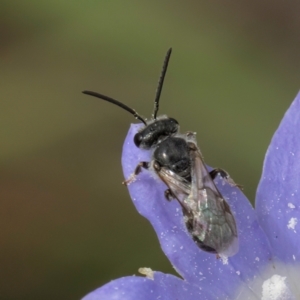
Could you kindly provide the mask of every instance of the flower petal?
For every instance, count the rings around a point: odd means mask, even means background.
[[[249,283],[253,278],[261,276],[265,267],[271,260],[272,256],[267,238],[258,223],[255,212],[249,202],[239,189],[232,187],[220,180],[218,187],[230,206],[236,218],[240,242],[240,250],[235,256],[228,258],[228,262],[218,259],[213,255],[200,250],[189,236],[184,223],[181,209],[177,201],[167,202],[163,194],[167,187],[151,172],[143,170],[137,177],[136,181],[129,186],[130,195],[138,211],[150,221],[156,232],[164,252],[180,275],[187,281],[198,286],[205,286],[214,290],[221,299],[228,297],[233,300],[236,295],[236,291],[242,287],[247,289]],[[125,141],[123,148],[122,162],[125,178],[130,176],[139,162],[151,160],[151,152],[139,149],[133,144],[133,138],[141,125],[132,125]],[[216,291],[216,284],[223,290]]]
[[[208,287],[194,286],[172,275],[164,274],[160,272],[154,272],[154,279],[137,276],[124,277],[116,280],[114,280],[100,288],[95,290],[84,297],[82,300],[114,300],[118,299],[123,300],[131,300],[135,299],[144,300],[152,300],[156,299],[167,300],[172,300],[176,299],[181,300],[194,300],[198,299],[205,300],[215,300],[216,298],[214,289],[207,290]],[[215,289],[219,289],[216,285]]]
[[[273,137],[266,155],[262,175],[258,189],[256,199],[256,208],[260,223],[264,230],[268,236],[275,255],[282,261],[291,263],[300,262],[300,92],[286,113],[279,127]]]

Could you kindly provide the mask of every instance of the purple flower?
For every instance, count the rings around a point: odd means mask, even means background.
[[[239,253],[227,259],[216,259],[216,256],[200,250],[190,237],[184,224],[181,209],[177,201],[166,202],[164,194],[166,187],[155,175],[147,171],[142,171],[135,182],[129,186],[130,195],[139,213],[150,221],[156,232],[163,250],[178,273],[182,278],[155,271],[151,272],[146,277],[130,276],[114,280],[84,297],[83,300],[114,299],[173,299],[193,300],[198,299],[246,299],[281,300],[300,299],[300,238],[300,166],[300,92],[284,117],[272,140],[266,155],[262,177],[258,187],[255,210],[240,190],[225,183],[219,178],[217,185],[222,194],[229,204],[236,219],[239,237]],[[138,149],[133,142],[133,137],[141,125],[132,125],[124,143],[122,161],[125,179],[132,173],[139,161],[150,161],[150,152]]]

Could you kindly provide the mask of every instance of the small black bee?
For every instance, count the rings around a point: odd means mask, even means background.
[[[195,242],[202,250],[219,255],[228,256],[234,255],[238,249],[237,230],[235,220],[228,205],[214,183],[213,179],[219,174],[228,181],[231,185],[236,185],[223,169],[215,169],[209,172],[204,162],[199,148],[196,141],[195,133],[189,132],[185,134],[179,134],[179,124],[174,118],[170,118],[165,115],[157,117],[159,106],[159,101],[167,68],[172,50],[171,47],[167,53],[164,62],[156,93],[154,104],[154,110],[150,121],[144,120],[135,110],[116,100],[107,96],[91,91],[83,91],[84,94],[91,95],[114,104],[133,114],[134,117],[139,120],[145,125],[134,137],[134,142],[137,147],[143,149],[152,150],[152,158],[150,162],[140,162],[137,166],[133,173],[124,183],[127,185],[133,182],[142,169],[147,169],[155,172],[168,187],[165,193],[167,200],[174,198],[178,200],[182,208],[185,222],[188,231]]]

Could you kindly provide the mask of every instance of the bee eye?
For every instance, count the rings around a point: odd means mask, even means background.
[[[137,147],[139,147],[143,139],[142,135],[139,133],[137,133],[134,137],[134,142]]]

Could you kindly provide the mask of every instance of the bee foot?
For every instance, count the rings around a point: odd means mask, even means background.
[[[172,194],[172,193],[170,189],[166,189],[168,190],[164,190],[166,191],[164,192],[166,200],[170,202],[171,201],[176,197]]]
[[[130,175],[130,177],[122,182],[123,185],[128,186],[135,181],[136,181],[136,174],[134,173]]]

